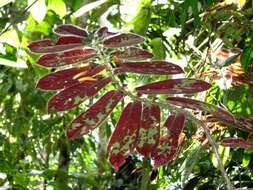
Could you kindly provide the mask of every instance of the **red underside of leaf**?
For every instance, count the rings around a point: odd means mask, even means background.
[[[168,134],[160,138],[159,144],[153,152],[152,155],[152,159],[154,160],[154,164],[156,167],[167,163],[171,161],[174,157],[180,145],[179,138],[184,126],[185,117],[184,114],[180,114],[176,116],[169,116],[164,125],[168,130]]]
[[[83,77],[88,77],[88,76],[92,77],[92,81],[95,81],[99,79],[98,77],[93,77],[92,76],[97,74],[103,70],[105,66],[100,65],[96,67],[94,63],[90,63],[89,66],[68,69],[59,71],[45,76],[40,79],[37,84],[37,88],[43,89],[46,90],[58,90],[70,87],[79,84],[86,80],[82,80]]]
[[[166,99],[168,103],[187,108],[201,110],[199,111],[204,111],[211,114],[213,118],[223,121],[227,121],[231,123],[235,123],[235,119],[233,115],[227,111],[210,104],[196,100],[192,99],[177,97],[170,97]]]
[[[93,58],[97,57],[96,50],[92,48],[87,48],[85,49],[73,50],[61,53],[48,54],[41,56],[37,62],[40,65],[47,67],[55,67],[77,63],[82,61],[86,61],[92,58]]]
[[[101,89],[111,82],[111,78],[106,78],[96,81],[86,81],[71,87],[65,89],[51,98],[48,103],[48,110],[55,110],[59,112],[61,111],[65,111],[73,108],[77,106],[84,101],[89,97],[93,96]]]
[[[130,103],[126,106],[121,114],[120,118],[112,135],[108,144],[109,160],[114,162],[111,162],[115,169],[117,169],[121,166],[119,165],[125,163],[121,160],[114,159],[119,157],[121,158],[123,157],[127,157],[127,155],[133,151],[136,146],[138,134],[139,129],[141,120],[141,109],[142,107],[140,102],[133,102],[131,103]]]
[[[74,140],[72,139],[80,138],[82,134],[83,135],[88,133],[100,125],[108,116],[113,110],[118,103],[123,97],[123,93],[120,92],[115,90],[113,90],[108,92],[104,95],[94,104],[86,111],[78,116],[77,118],[73,120],[68,130],[67,131],[67,136],[69,140]]]
[[[132,73],[149,74],[156,74],[163,75],[178,74],[183,73],[183,70],[179,66],[169,62],[163,61],[148,61],[144,62],[125,62],[119,63],[119,67],[115,69],[115,72],[116,74],[128,72]]]
[[[31,51],[35,53],[56,53],[60,52],[69,51],[74,49],[78,49],[82,48],[83,44],[79,42],[80,43],[71,43],[58,45],[54,45],[54,43],[50,40],[40,40],[42,41],[37,41],[33,42],[28,46]]]
[[[238,138],[227,138],[222,140],[222,144],[223,146],[227,146],[231,147],[240,148],[253,149],[253,143],[245,141],[244,139]]]
[[[127,48],[123,51],[115,51],[111,53],[110,57],[117,62],[121,61],[121,59],[143,59],[152,58],[153,56],[153,54],[146,50],[134,47],[130,47],[128,48]]]
[[[103,27],[99,28],[96,32],[96,36],[103,39],[104,38],[109,37],[107,36],[111,36],[116,34],[118,33],[110,32],[109,32],[107,27]]]
[[[116,48],[129,46],[134,45],[141,43],[143,43],[145,39],[142,37],[136,34],[128,33],[120,33],[122,34],[117,34],[104,40],[103,44],[108,47]]]
[[[75,35],[73,36],[81,37],[83,38],[88,37],[88,32],[85,30],[77,26],[69,24],[62,24],[64,25],[60,25],[55,28],[54,31],[57,35],[62,36],[70,36]]]
[[[154,105],[152,106],[145,106],[142,112],[141,124],[140,127],[139,131],[137,147],[137,151],[145,157],[146,157],[151,154],[157,145],[159,141],[160,133],[160,110],[159,106]]]
[[[211,86],[210,84],[204,81],[200,80],[183,78],[184,79],[172,79],[156,82],[141,86],[136,88],[137,92],[141,94],[189,94],[203,91],[208,90]]]
[[[56,45],[72,44],[75,43],[73,44],[78,43],[83,43],[83,38],[71,36],[63,36],[65,37],[61,37],[57,40]]]

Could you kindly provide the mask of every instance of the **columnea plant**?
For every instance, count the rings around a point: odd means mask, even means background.
[[[60,112],[74,108],[86,100],[93,97],[103,88],[111,83],[114,89],[107,92],[103,95],[88,109],[75,118],[68,127],[66,133],[69,140],[73,140],[82,136],[88,133],[102,124],[120,101],[127,97],[132,100],[123,109],[114,131],[108,143],[109,159],[116,171],[124,163],[127,156],[135,150],[145,157],[151,156],[155,166],[159,166],[171,162],[178,153],[182,144],[186,139],[182,131],[186,119],[194,120],[196,124],[202,124],[203,122],[196,118],[189,112],[183,109],[187,108],[201,111],[209,114],[209,121],[232,124],[243,130],[252,131],[252,129],[242,127],[239,122],[245,122],[252,125],[252,121],[240,120],[236,120],[232,114],[225,110],[201,101],[177,96],[179,94],[192,94],[208,90],[212,86],[208,83],[201,80],[187,78],[173,79],[158,81],[139,86],[137,85],[135,89],[130,91],[127,84],[124,84],[120,78],[123,74],[126,78],[129,73],[133,73],[149,75],[171,75],[183,73],[182,68],[175,64],[162,60],[152,60],[152,53],[135,46],[145,41],[144,37],[131,33],[112,33],[105,27],[100,28],[95,32],[89,33],[83,29],[73,25],[66,24],[58,26],[54,29],[54,33],[59,36],[56,42],[49,40],[44,40],[33,42],[28,46],[32,52],[42,54],[37,63],[42,66],[47,67],[57,67],[59,70],[43,77],[37,82],[37,88],[45,90],[55,90],[59,92],[50,99],[48,103],[48,109]],[[236,144],[246,145],[244,140],[240,139],[225,139],[224,144],[230,146]],[[166,120],[161,122],[161,110],[165,107],[169,109],[170,114],[165,116]],[[167,101],[158,99],[161,94],[168,95]],[[252,144],[247,144],[252,148]],[[160,123],[164,123],[162,127]]]

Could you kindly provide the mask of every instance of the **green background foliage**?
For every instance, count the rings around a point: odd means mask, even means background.
[[[1,0],[0,5],[0,173],[0,189],[51,189],[60,190],[97,189],[101,190],[106,189],[160,189],[182,189],[186,190],[197,189],[225,189],[225,185],[217,165],[217,161],[208,143],[200,142],[191,137],[196,133],[204,136],[200,128],[196,127],[191,121],[187,121],[184,131],[188,140],[182,152],[172,163],[155,169],[151,167],[148,160],[134,154],[130,156],[118,173],[114,172],[107,159],[106,144],[113,130],[124,104],[119,105],[104,125],[100,128],[78,140],[69,142],[65,135],[65,129],[74,117],[91,105],[94,100],[85,101],[78,109],[72,110],[67,113],[52,113],[48,114],[46,104],[52,93],[36,90],[36,80],[54,70],[40,67],[36,65],[37,55],[32,54],[27,47],[30,42],[47,38],[57,38],[51,31],[57,25],[65,23],[71,23],[92,31],[103,25],[108,26],[112,31],[117,30],[134,32],[147,37],[143,47],[154,53],[156,59],[173,60],[183,67],[187,77],[198,78],[200,73],[220,66],[210,63],[208,55],[208,49],[215,45],[218,39],[222,42],[222,46],[228,49],[241,49],[241,65],[250,82],[252,75],[253,9],[252,1],[234,1],[231,5],[227,1],[209,0],[193,1],[189,0],[179,1],[140,0],[135,2],[130,0],[98,0]],[[195,97],[229,110],[237,116],[252,117],[253,105],[253,95],[252,86],[243,84],[226,89],[222,88],[212,79],[207,78],[214,86],[208,93]],[[219,151],[226,171],[235,188],[253,187],[253,154],[252,150],[219,146]],[[216,123],[216,127],[221,128],[221,132],[211,134],[219,145],[220,137],[230,136],[248,138],[249,134],[237,131],[232,127],[226,127]],[[136,82],[141,83],[168,78],[156,76],[149,77],[130,74],[127,82],[131,88]],[[82,9],[84,14],[79,14]]]

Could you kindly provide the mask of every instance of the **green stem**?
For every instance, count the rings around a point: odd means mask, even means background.
[[[140,190],[147,190],[148,188],[150,173],[150,164],[149,159],[145,159],[143,163],[143,168],[141,181],[141,185]]]

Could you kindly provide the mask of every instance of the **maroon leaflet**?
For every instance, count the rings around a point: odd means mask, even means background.
[[[71,87],[65,89],[60,92],[52,97],[49,101],[48,104],[48,110],[55,110],[59,112],[61,111],[65,111],[71,109],[75,107],[84,101],[88,98],[95,95],[97,92],[111,82],[111,78],[108,77],[97,81],[86,81]]]
[[[55,53],[67,51],[75,49],[79,49],[82,48],[83,44],[79,42],[77,43],[70,43],[70,41],[66,44],[61,44],[63,43],[62,41],[64,40],[60,40],[59,44],[55,44],[50,40],[39,40],[41,41],[36,41],[29,44],[29,46],[28,46],[31,51],[35,53]]]
[[[61,53],[47,54],[41,56],[37,62],[40,65],[47,67],[55,67],[72,64],[77,63],[82,61],[86,61],[89,59],[97,57],[96,50],[92,48],[84,48],[86,49],[73,50]]]
[[[128,72],[132,73],[149,74],[153,74],[166,75],[183,73],[183,70],[179,66],[169,62],[165,61],[146,61],[142,62],[126,62],[118,63],[119,65],[120,66],[113,71],[116,73],[116,74]]]
[[[200,101],[192,99],[177,97],[170,97],[166,99],[168,103],[187,108],[200,110],[212,114],[212,118],[213,117],[222,121],[229,121],[230,123],[234,123],[235,121],[235,119],[233,115],[229,112],[216,106]]]
[[[157,145],[159,141],[160,133],[160,110],[159,106],[155,105],[147,106],[145,105],[142,111],[141,123],[139,131],[137,147],[137,151],[145,157],[146,157],[151,154]]]
[[[105,94],[94,104],[86,111],[81,114],[75,119],[72,122],[70,126],[67,130],[67,136],[69,140],[74,140],[72,139],[80,138],[82,134],[83,135],[88,133],[100,125],[108,116],[113,110],[118,103],[123,97],[123,93],[120,92],[116,90],[111,90]]]
[[[105,46],[115,48],[130,46],[145,42],[143,41],[146,39],[136,34],[128,33],[120,33],[122,34],[117,34],[104,40],[103,43]]]
[[[60,36],[75,36],[79,37],[84,38],[88,37],[88,32],[85,30],[75,25],[68,24],[58,25],[54,30],[54,34],[55,33]]]
[[[253,149],[253,143],[248,142],[243,139],[239,138],[227,138],[222,140],[222,144],[223,146],[227,146],[237,148],[237,147],[240,148]]]
[[[83,38],[76,37],[72,36],[63,36],[65,37],[61,37],[57,40],[56,45],[72,44],[75,43],[73,44],[78,43],[83,43]]]
[[[184,79],[172,79],[156,82],[141,86],[136,88],[137,92],[141,94],[189,94],[204,91],[210,88],[211,86],[210,84],[204,81],[200,80],[183,78]]]
[[[156,167],[167,163],[171,161],[174,157],[180,145],[180,135],[182,131],[184,126],[185,118],[184,114],[179,114],[176,116],[172,116],[174,115],[169,116],[164,125],[167,129],[168,131],[167,135],[161,137],[158,145],[152,154],[152,159],[154,160],[154,164]]]
[[[143,59],[152,58],[153,56],[153,54],[146,50],[140,48],[134,47],[129,47],[127,48],[123,51],[116,51],[112,52],[110,56],[112,60],[115,60],[113,61],[118,62],[122,60],[123,58],[123,60],[128,59]]]
[[[100,28],[95,32],[96,36],[103,39],[109,36],[111,36],[116,34],[118,33],[110,32],[109,33],[108,27],[102,27]]]
[[[119,167],[125,162],[125,158],[128,154],[132,152],[136,146],[138,134],[139,129],[141,120],[141,110],[142,106],[140,102],[130,102],[124,109],[121,114],[120,118],[112,135],[108,144],[109,159],[115,170],[118,171]]]
[[[95,81],[99,79],[99,77],[95,76],[93,76],[97,74],[103,70],[104,70],[104,66],[100,65],[96,66],[95,63],[90,63],[90,65],[89,66],[67,69],[55,72],[47,75],[41,78],[38,82],[36,87],[45,90],[58,90],[70,87],[80,83],[84,81]]]

